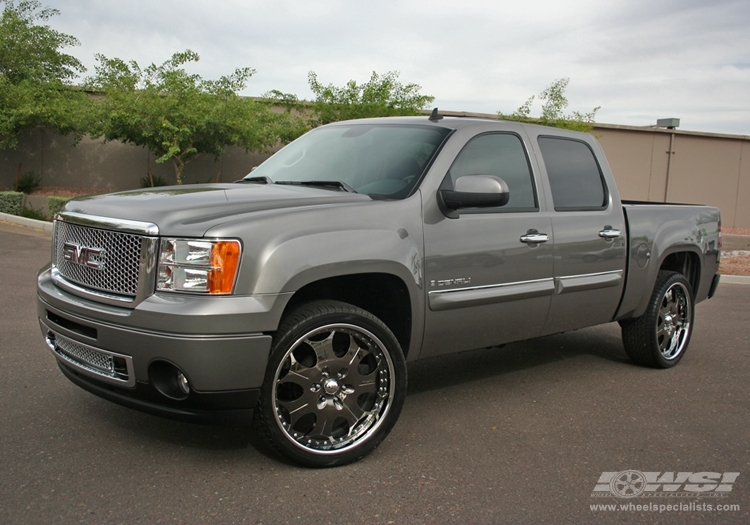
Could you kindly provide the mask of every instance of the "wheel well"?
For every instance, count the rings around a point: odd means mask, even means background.
[[[700,262],[699,258],[695,253],[689,252],[678,252],[673,253],[666,257],[661,266],[660,270],[665,270],[677,272],[685,276],[691,287],[694,295],[696,294],[700,283]]]
[[[399,342],[406,357],[408,353],[411,335],[412,321],[411,303],[408,289],[402,280],[392,275],[379,273],[369,273],[333,277],[310,283],[296,292],[285,308],[284,316],[298,306],[311,301],[324,299],[337,300],[351,304],[370,312],[384,322],[391,330]]]

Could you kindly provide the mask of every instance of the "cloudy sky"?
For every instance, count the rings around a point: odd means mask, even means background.
[[[422,93],[435,96],[434,105],[447,110],[483,112],[511,112],[556,79],[569,76],[569,110],[587,112],[600,105],[597,122],[641,126],[655,124],[657,118],[680,117],[682,130],[750,135],[750,0],[533,0],[517,1],[493,0],[213,0],[42,0],[43,4],[59,9],[62,14],[50,20],[51,27],[78,37],[82,46],[68,50],[93,71],[94,53],[136,61],[142,66],[165,61],[173,52],[191,49],[199,53],[202,60],[189,70],[213,79],[246,65],[257,70],[243,94],[256,96],[275,89],[309,99],[312,95],[307,84],[307,72],[315,70],[321,83],[342,85],[349,80],[367,81],[372,72],[398,71],[402,82],[422,85]]]

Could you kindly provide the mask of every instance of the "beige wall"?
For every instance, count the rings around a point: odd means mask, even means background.
[[[740,173],[737,188],[737,204],[733,224],[737,227],[750,228],[750,140],[745,140],[742,146],[742,160],[740,168]]]
[[[750,137],[694,133],[659,129],[601,125],[596,127],[593,133],[601,143],[613,172],[623,199],[704,204],[719,207],[722,213],[722,224],[726,227],[750,228]]]
[[[671,172],[666,200],[678,202],[702,202],[719,207],[729,222],[733,223],[736,216],[737,196],[741,159],[742,142],[738,141],[728,141],[717,139],[687,136],[675,136],[673,166]]]
[[[593,132],[605,151],[623,199],[662,202],[666,201],[714,205],[721,209],[724,227],[750,228],[750,137],[689,132],[684,131],[609,125],[597,125]],[[138,188],[140,177],[146,176],[149,168],[170,183],[175,180],[172,163],[156,164],[155,157],[143,148],[113,142],[107,143],[85,139],[75,146],[70,138],[39,129],[24,134],[17,150],[0,150],[0,186],[10,187],[14,184],[18,164],[22,162],[22,172],[32,171],[42,178],[42,185],[102,189],[115,191]],[[185,183],[214,181],[231,182],[244,176],[268,155],[250,154],[232,146],[217,163],[211,156],[201,155],[187,165],[184,175]],[[491,117],[491,115],[465,115]]]
[[[598,129],[593,133],[598,139],[606,153],[608,161],[615,175],[620,193],[624,199],[639,200],[661,200],[664,195],[665,178],[668,156],[664,152],[668,149],[669,139],[653,134],[632,133],[620,130],[604,130]]]
[[[0,186],[13,187],[20,162],[22,173],[32,172],[41,179],[41,186],[49,186],[105,189],[109,191],[117,191],[138,188],[140,178],[146,176],[150,167],[154,176],[160,176],[170,183],[175,181],[174,169],[171,162],[157,164],[154,156],[144,148],[125,144],[115,141],[106,143],[85,138],[75,146],[72,138],[41,129],[36,129],[23,135],[17,150],[0,150]],[[207,182],[218,180],[228,183],[243,177],[269,155],[247,153],[236,147],[230,147],[217,163],[211,155],[201,155],[187,164],[183,176],[184,183]]]

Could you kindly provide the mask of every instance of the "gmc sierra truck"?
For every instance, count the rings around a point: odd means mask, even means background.
[[[407,361],[498,345],[616,321],[621,327],[625,352],[638,365],[661,368],[673,367],[685,354],[693,328],[695,303],[711,297],[717,288],[721,240],[720,211],[708,206],[622,202],[600,144],[589,134],[515,122],[443,117],[435,111],[430,117],[401,117],[340,122],[315,129],[280,150],[237,183],[190,185],[123,192],[73,199],[55,219],[51,263],[38,275],[38,316],[42,333],[64,376],[80,387],[116,403],[155,414],[201,422],[254,420],[269,441],[283,454],[304,465],[320,467],[352,463],[373,450],[394,427],[407,392]]]

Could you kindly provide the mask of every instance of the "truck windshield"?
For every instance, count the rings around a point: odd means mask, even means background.
[[[398,199],[408,196],[429,164],[451,129],[429,125],[347,124],[320,128],[307,133],[272,156],[247,176],[244,180],[270,183],[289,184],[299,183],[338,191],[354,191],[374,197]]]

